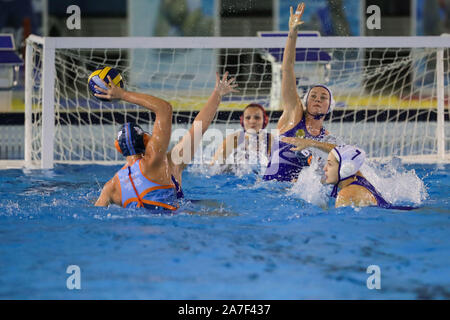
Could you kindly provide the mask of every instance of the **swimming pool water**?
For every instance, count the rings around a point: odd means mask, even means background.
[[[251,175],[241,177],[230,174],[211,176],[193,171],[184,172],[183,186],[186,197],[203,201],[184,205],[180,213],[173,215],[156,215],[144,210],[127,210],[116,207],[96,208],[93,204],[103,185],[122,166],[70,165],[57,165],[54,170],[0,170],[0,298],[5,299],[418,299],[450,299],[450,208],[449,203],[450,165],[410,165],[427,186],[428,197],[416,211],[404,212],[373,208],[331,208],[324,209],[289,194],[289,185],[281,183],[263,183]],[[78,265],[81,271],[81,290],[69,290],[66,286],[68,265]],[[369,265],[379,265],[381,272],[381,290],[369,290],[366,285]]]

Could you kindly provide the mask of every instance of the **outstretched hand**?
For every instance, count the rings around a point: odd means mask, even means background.
[[[229,74],[227,70],[223,76],[221,80],[219,76],[219,75],[216,71],[216,80],[215,89],[216,91],[219,95],[221,97],[231,92],[239,92],[239,90],[235,89],[235,88],[239,85],[233,82],[236,80],[234,77],[228,80],[227,79]]]
[[[306,148],[311,146],[311,140],[298,137],[285,137],[281,138],[281,142],[282,141],[289,144],[296,146],[290,149],[290,150],[295,151],[300,151]]]
[[[295,14],[293,13],[293,9],[291,5],[290,9],[289,28],[291,30],[297,30],[300,25],[304,23],[304,21],[301,21],[301,17],[302,17],[304,11],[305,5],[304,3],[300,3],[297,7]]]
[[[101,80],[103,83],[108,89],[106,90],[100,87],[96,86],[95,87],[96,89],[105,94],[94,94],[96,97],[105,99],[112,100],[122,99],[123,93],[126,91],[121,88],[115,85],[112,80],[110,76],[108,74],[107,78],[108,77],[109,82],[108,84]]]

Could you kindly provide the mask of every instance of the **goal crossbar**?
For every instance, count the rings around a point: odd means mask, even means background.
[[[62,49],[111,49],[115,48],[132,49],[169,48],[230,48],[234,49],[245,48],[284,48],[286,40],[284,37],[90,37],[86,38],[80,37],[42,37],[30,35],[28,40],[53,48]],[[357,36],[355,37],[306,37],[297,42],[297,48],[415,48],[450,48],[450,36],[438,36],[422,37],[418,36],[410,37],[375,37]]]

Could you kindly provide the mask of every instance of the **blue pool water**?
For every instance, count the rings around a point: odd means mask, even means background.
[[[143,210],[127,210],[116,207],[98,208],[92,206],[103,185],[121,166],[95,166],[57,165],[53,171],[2,170],[0,174],[0,298],[5,299],[318,299],[415,299],[419,298],[450,299],[450,208],[449,203],[450,165],[420,165],[408,166],[424,183],[427,194],[419,209],[407,212],[370,208],[361,209],[324,207],[302,200],[289,184],[260,182],[255,176],[225,174],[213,176],[195,170],[185,171],[183,183],[186,198],[203,200],[194,204],[185,204],[183,210],[175,215],[155,215]],[[368,265],[379,265],[381,272],[381,290],[369,290],[366,285]],[[81,290],[69,290],[66,286],[68,265],[78,265],[81,271]]]

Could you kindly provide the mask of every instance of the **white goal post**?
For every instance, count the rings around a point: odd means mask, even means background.
[[[111,66],[122,72],[127,89],[146,92],[170,101],[174,110],[174,127],[188,127],[199,109],[206,101],[214,85],[215,72],[228,70],[232,76],[236,76],[240,92],[229,96],[221,105],[221,112],[212,125],[219,128],[238,127],[238,112],[249,102],[259,102],[270,111],[271,127],[275,127],[281,108],[281,100],[277,106],[270,93],[279,92],[279,81],[273,81],[272,62],[266,55],[278,50],[281,54],[287,40],[283,37],[273,38],[245,37],[94,37],[56,38],[31,35],[26,42],[25,78],[25,167],[53,168],[54,163],[114,163],[122,160],[114,149],[113,140],[118,126],[124,121],[135,121],[151,127],[152,117],[138,108],[122,103],[100,102],[88,93],[87,76],[98,67]],[[310,37],[297,40],[297,48],[304,51],[299,57],[324,54],[330,57],[329,62],[321,65],[324,83],[332,88],[338,104],[332,115],[326,119],[324,127],[347,143],[357,144],[364,148],[371,158],[401,157],[413,162],[448,162],[450,139],[446,137],[449,97],[449,59],[450,37]],[[296,63],[300,91],[306,89],[302,84],[308,82],[301,75],[305,67],[315,61],[299,59]]]

